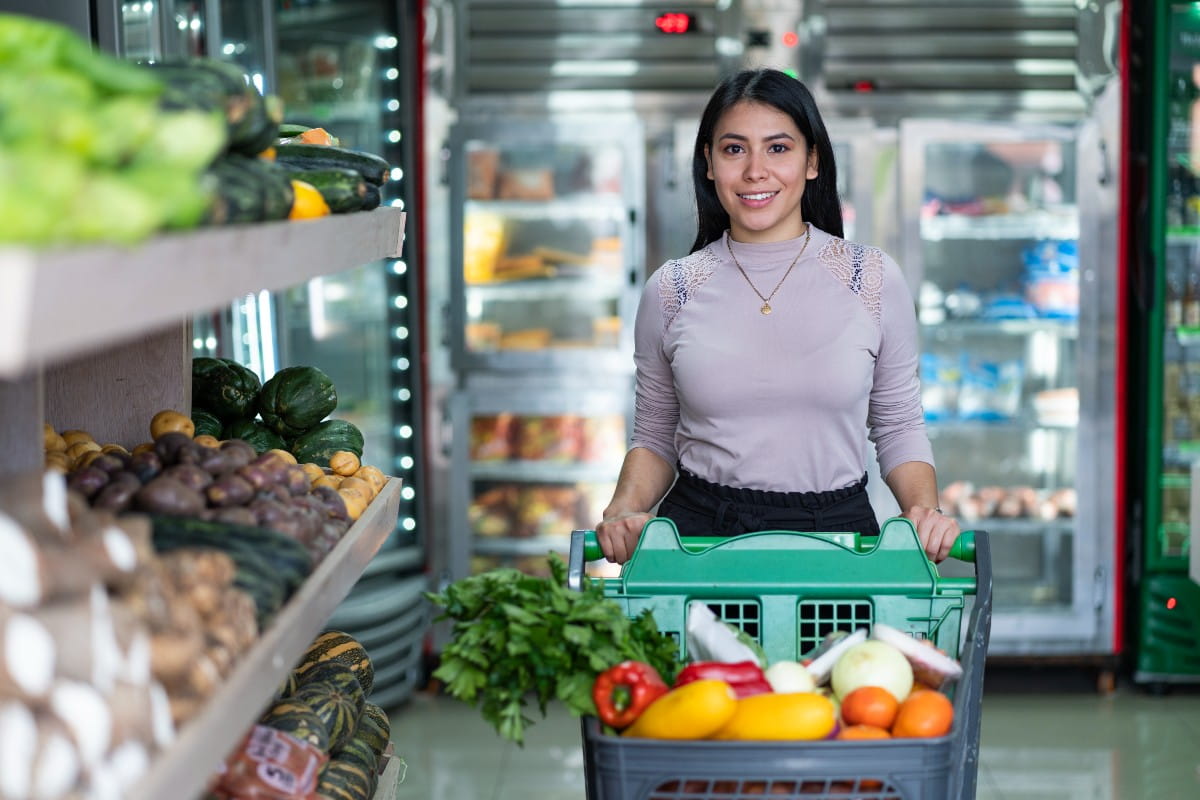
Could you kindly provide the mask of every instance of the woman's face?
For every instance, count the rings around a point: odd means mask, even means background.
[[[727,110],[719,119],[714,129],[713,142],[705,148],[709,179],[714,180],[716,195],[730,218],[730,231],[733,239],[740,242],[780,241],[800,236],[805,231],[799,205],[807,182],[818,176],[818,165],[816,156],[790,116],[772,106],[752,101],[740,101]]]

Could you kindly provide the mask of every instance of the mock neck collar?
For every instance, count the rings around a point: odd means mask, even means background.
[[[780,266],[790,264],[804,245],[805,234],[785,240],[756,243],[739,242],[731,239],[730,233],[727,229],[721,239],[714,243],[717,253],[729,261],[730,248],[746,271],[774,269]],[[826,235],[818,228],[809,222],[811,238],[801,258],[802,261],[818,251],[818,240]]]

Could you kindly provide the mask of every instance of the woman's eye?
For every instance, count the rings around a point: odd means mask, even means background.
[[[771,144],[770,152],[778,153],[782,153],[787,152],[788,148],[786,144],[779,143]]]
[[[725,152],[732,155],[741,153],[742,149],[741,145],[735,144],[730,144],[725,147]]]

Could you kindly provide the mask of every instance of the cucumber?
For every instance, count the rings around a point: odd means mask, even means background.
[[[291,178],[309,183],[319,191],[333,213],[345,213],[363,210],[369,184],[356,169],[332,168],[320,169],[303,169],[291,168],[289,172]]]
[[[376,155],[334,146],[297,143],[279,144],[276,149],[276,162],[286,166],[304,169],[342,168],[355,170],[361,174],[364,180],[376,186],[382,185],[390,171],[390,163]]]

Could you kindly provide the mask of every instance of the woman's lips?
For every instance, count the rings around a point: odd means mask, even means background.
[[[760,208],[768,204],[778,193],[776,190],[769,192],[739,193],[738,196],[742,203],[751,208]]]

